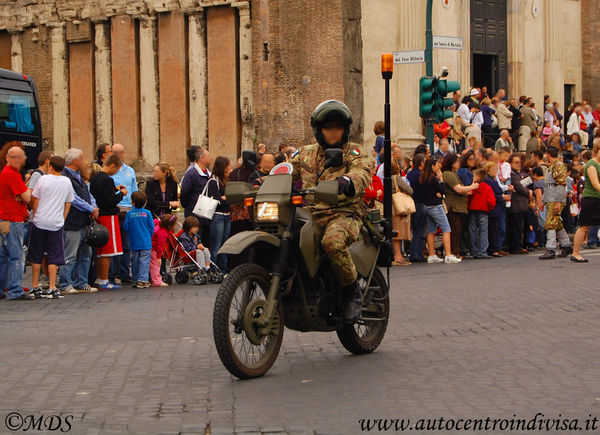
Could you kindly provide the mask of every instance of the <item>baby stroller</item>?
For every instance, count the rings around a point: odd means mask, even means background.
[[[185,284],[191,279],[195,285],[202,285],[208,282],[219,283],[223,281],[224,276],[222,272],[214,262],[210,261],[211,266],[209,270],[205,271],[202,266],[196,261],[195,252],[189,252],[185,250],[183,245],[178,238],[184,230],[180,230],[177,234],[170,233],[165,252],[170,262],[162,274],[163,281],[171,286],[173,281],[172,274],[175,273],[175,281],[180,284]]]

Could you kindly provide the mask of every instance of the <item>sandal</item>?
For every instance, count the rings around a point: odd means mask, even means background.
[[[570,259],[571,261],[579,263],[587,263],[590,262],[586,259],[582,257],[583,258],[577,258],[573,256],[571,256]]]
[[[407,261],[403,262],[392,261],[392,266],[409,266],[413,263]]]

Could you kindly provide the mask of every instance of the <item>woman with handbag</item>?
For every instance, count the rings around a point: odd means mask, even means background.
[[[223,273],[227,273],[227,258],[226,254],[218,254],[218,251],[229,237],[231,228],[231,224],[230,205],[227,200],[225,194],[225,187],[232,169],[229,159],[221,156],[216,158],[213,167],[213,173],[212,177],[207,184],[207,196],[218,201],[210,226],[210,242],[209,249],[211,253],[212,261],[220,268]]]
[[[393,239],[394,259],[391,265],[398,266],[407,266],[413,264],[405,259],[402,254],[402,241],[406,240],[411,241],[411,229],[410,216],[415,210],[415,204],[412,198],[413,190],[409,184],[401,177],[401,168],[395,160],[392,160],[391,168],[392,176],[392,199],[394,203],[393,209],[392,226],[396,235]]]
[[[443,178],[446,194],[444,201],[448,211],[447,216],[450,225],[451,231],[450,235],[451,239],[451,250],[454,255],[461,258],[460,245],[461,238],[463,234],[468,228],[468,195],[479,187],[479,183],[474,183],[466,187],[457,174],[461,164],[457,154],[449,154],[443,159],[441,171],[442,169]]]

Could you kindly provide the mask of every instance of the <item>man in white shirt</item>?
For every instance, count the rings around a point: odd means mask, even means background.
[[[49,174],[41,177],[38,181],[32,193],[32,204],[33,214],[28,254],[28,259],[32,264],[33,279],[31,292],[37,297],[44,297],[53,299],[62,298],[56,287],[56,281],[58,266],[65,264],[63,232],[64,222],[74,198],[73,189],[70,180],[61,175],[65,164],[64,158],[55,155],[50,161]],[[47,254],[49,281],[49,289],[43,292],[39,285],[39,276],[44,253]]]

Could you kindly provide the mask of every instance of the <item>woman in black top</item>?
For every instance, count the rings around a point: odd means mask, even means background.
[[[175,171],[165,162],[161,162],[154,166],[153,179],[147,182],[145,188],[145,192],[147,196],[147,209],[151,211],[154,216],[159,218],[165,214],[170,213],[180,207],[180,203],[178,199],[178,183],[175,175]]]
[[[207,196],[217,199],[219,202],[210,225],[210,249],[212,261],[214,261],[224,274],[227,270],[227,258],[226,254],[217,255],[218,251],[229,237],[231,228],[230,206],[225,195],[225,187],[232,169],[229,159],[225,157],[217,157],[213,166],[212,178],[208,181]]]
[[[442,204],[445,191],[442,178],[441,163],[432,158],[428,158],[419,180],[421,192],[424,198],[424,212],[427,218],[427,243],[429,255],[428,259],[428,263],[437,263],[441,262],[450,263],[459,263],[461,260],[452,254],[450,233],[451,231],[449,223]],[[443,244],[445,252],[445,258],[441,259],[435,254],[434,237],[439,226],[443,235]]]

